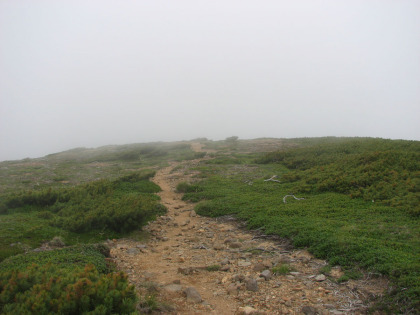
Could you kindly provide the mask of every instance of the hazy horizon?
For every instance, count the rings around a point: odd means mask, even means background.
[[[164,141],[178,141],[204,137],[215,141],[238,135],[239,139],[336,136],[420,140],[420,1],[413,1],[273,1],[213,1],[209,2],[185,1],[82,1],[22,0],[12,1],[0,0],[0,143],[0,161],[39,157],[73,148]]]

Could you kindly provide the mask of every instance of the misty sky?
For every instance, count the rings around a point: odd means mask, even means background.
[[[198,137],[216,140],[235,135],[244,138],[272,137],[359,136],[420,140],[420,1],[389,0],[307,1],[255,0],[169,1],[110,1],[0,0],[0,160],[36,157],[77,147],[95,147],[103,145],[158,141],[187,140]]]

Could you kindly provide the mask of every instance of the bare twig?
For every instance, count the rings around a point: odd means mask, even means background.
[[[270,181],[281,183],[279,182],[281,181],[273,179],[278,177],[276,176],[278,175],[273,175],[271,178],[264,180],[265,182]]]
[[[306,198],[297,198],[296,196],[292,195],[285,195],[283,198],[283,202],[286,203],[287,203],[286,200],[287,197],[292,197],[297,200],[303,200]]]

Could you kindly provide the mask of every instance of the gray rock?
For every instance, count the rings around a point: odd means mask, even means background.
[[[250,279],[247,279],[245,283],[246,283],[246,289],[250,291],[257,292],[258,290],[258,284],[256,280],[257,279],[252,278],[248,278]]]
[[[329,309],[335,309],[336,307],[332,304],[324,304],[324,306],[323,304],[324,308]]]
[[[224,246],[221,244],[216,243],[215,245],[214,243],[213,249],[216,250],[220,250],[224,249]]]
[[[322,274],[317,275],[314,279],[315,279],[315,281],[321,282],[326,280],[326,276]]]
[[[259,314],[258,310],[254,308],[249,306],[244,306],[246,307],[240,307],[237,312],[238,315],[248,315]]]
[[[202,298],[200,294],[198,292],[194,287],[189,287],[185,289],[184,292],[186,296],[187,300],[195,303],[199,303],[202,302]]]
[[[196,217],[197,215],[195,211],[193,210],[191,210],[190,215],[190,217]]]
[[[231,242],[230,244],[229,242],[229,247],[234,249],[237,248],[241,248],[242,246],[242,244],[238,242]]]
[[[136,255],[140,253],[140,250],[137,248],[131,248],[127,250],[127,253],[130,255]]]
[[[251,262],[241,260],[238,262],[238,266],[243,267],[247,267],[251,265]]]
[[[265,265],[261,263],[257,263],[253,268],[254,271],[260,272],[266,269],[266,266]]]
[[[178,273],[180,273],[184,275],[190,275],[194,273],[196,271],[195,268],[187,267],[184,268],[180,267],[178,269]]]
[[[267,281],[271,279],[272,275],[271,271],[269,270],[263,270],[265,271],[261,272],[260,277],[262,277]]]
[[[228,238],[224,240],[224,243],[227,244],[238,241],[235,239]]]
[[[319,314],[318,310],[315,308],[311,306],[304,306],[302,309],[302,313],[306,315],[314,315]]]
[[[182,290],[182,286],[179,284],[169,284],[164,287],[165,290],[171,292],[180,292]]]

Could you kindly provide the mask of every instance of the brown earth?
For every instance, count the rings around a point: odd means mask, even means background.
[[[168,167],[159,170],[153,180],[162,190],[159,195],[168,210],[167,214],[148,224],[144,229],[150,233],[150,239],[141,242],[128,239],[113,240],[111,254],[119,269],[125,271],[142,296],[146,299],[141,310],[147,311],[147,305],[156,312],[178,314],[363,314],[374,297],[380,295],[387,286],[386,280],[379,278],[372,279],[367,276],[361,280],[339,284],[335,281],[342,275],[340,268],[333,268],[326,277],[319,270],[328,264],[314,257],[304,250],[293,249],[287,240],[272,238],[262,235],[256,231],[245,230],[242,223],[231,217],[215,219],[199,216],[193,211],[194,205],[181,200],[182,196],[174,190],[178,182],[187,181],[194,173],[188,170],[193,165],[197,165],[201,160],[196,160],[180,163],[173,163]],[[290,265],[291,271],[281,275],[272,275],[273,266]],[[191,287],[196,290],[200,296],[186,295],[186,289]],[[201,151],[201,146],[193,144],[194,150]]]

